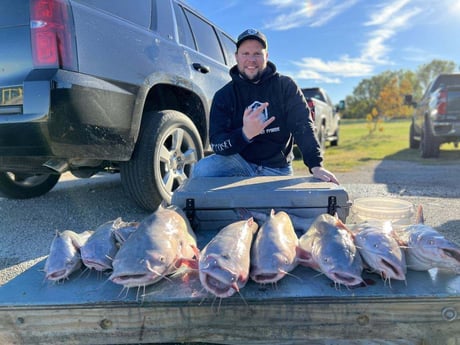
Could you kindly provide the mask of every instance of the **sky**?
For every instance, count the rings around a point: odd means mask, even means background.
[[[346,98],[363,79],[367,79],[386,71],[411,70],[415,72],[421,65],[430,63],[434,59],[453,61],[456,65],[460,65],[460,0],[256,0],[184,0],[192,7],[234,38],[248,28],[255,28],[267,35],[269,60],[275,63],[279,72],[291,76],[300,87],[322,87],[328,92],[334,103]]]

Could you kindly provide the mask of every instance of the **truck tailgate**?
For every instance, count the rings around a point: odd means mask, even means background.
[[[123,290],[95,271],[84,273],[78,272],[61,284],[54,284],[44,281],[44,259],[0,288],[0,344],[48,344],[52,343],[87,344],[121,344],[195,342],[227,344],[323,344],[406,344],[459,344],[460,276],[436,272],[408,272],[406,281],[387,281],[369,273],[364,276],[367,285],[351,289],[335,287],[325,276],[305,267],[299,267],[275,286],[260,286],[250,280],[240,295],[218,301],[203,290],[197,274],[191,273],[187,279],[179,275],[144,288]],[[198,241],[205,244],[215,232],[197,232]]]
[[[447,98],[447,117],[450,119],[456,120],[460,120],[460,85],[456,86],[454,86],[448,87]]]

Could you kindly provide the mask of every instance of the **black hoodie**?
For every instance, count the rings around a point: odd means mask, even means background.
[[[297,85],[291,78],[278,73],[274,64],[269,61],[258,83],[254,83],[241,76],[236,66],[231,68],[230,73],[232,80],[222,88],[216,92],[212,103],[210,117],[210,138],[211,146],[216,154],[229,155],[238,153],[246,160],[255,164],[275,168],[286,167],[293,160],[293,150],[294,139],[302,154],[304,163],[310,170],[314,167],[322,166],[322,157],[319,143],[314,133],[314,126],[308,107],[301,91]],[[248,141],[242,131],[244,110],[255,101],[268,102],[268,117],[276,116],[275,120],[260,134]]]

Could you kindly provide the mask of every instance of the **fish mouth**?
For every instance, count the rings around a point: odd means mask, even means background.
[[[444,247],[445,248],[441,248],[441,254],[442,262],[439,263],[435,266],[437,267],[451,271],[455,272],[456,274],[460,274],[460,248]]]
[[[441,248],[442,251],[445,257],[451,258],[455,261],[457,261],[460,265],[460,249],[454,248]]]
[[[396,265],[387,260],[381,258],[380,263],[380,267],[383,278],[388,279],[405,280],[405,274],[402,268],[398,265]]]
[[[96,261],[88,260],[83,261],[84,265],[90,269],[93,269],[97,271],[103,271],[112,269],[112,267],[111,265],[107,265]]]
[[[274,283],[278,281],[285,276],[284,275],[284,274],[278,272],[276,273],[259,273],[251,275],[252,280],[260,284]]]
[[[329,278],[335,282],[336,283],[344,285],[348,287],[355,286],[360,284],[363,283],[363,278],[359,277],[345,273],[336,272],[332,272],[328,274]]]
[[[65,269],[57,271],[55,271],[50,273],[46,275],[46,277],[48,280],[57,281],[63,279],[65,279],[68,275],[68,271]]]
[[[412,248],[410,252],[411,252],[412,256],[412,261],[416,260],[422,263],[417,269],[420,270],[422,266],[423,270],[435,267],[448,270],[453,271],[457,273],[460,272],[460,248],[446,244],[442,245],[438,244],[439,245],[427,249],[422,247]]]
[[[128,288],[132,287],[136,287],[149,285],[153,284],[157,282],[164,277],[152,274],[124,274],[122,275],[113,275],[108,278],[114,283]]]
[[[203,285],[208,291],[212,293],[216,296],[222,298],[230,297],[232,295],[237,291],[238,291],[238,287],[234,284],[230,284],[219,279],[210,274],[205,274],[202,277]]]

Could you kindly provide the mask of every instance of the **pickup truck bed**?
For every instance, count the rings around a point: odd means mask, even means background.
[[[459,322],[460,300],[460,276],[437,272],[408,272],[407,282],[399,281],[383,282],[377,275],[364,274],[367,286],[350,289],[333,285],[325,276],[305,267],[299,267],[275,286],[260,286],[251,281],[237,294],[227,299],[217,300],[203,290],[196,274],[192,274],[185,279],[179,275],[146,288],[125,290],[107,280],[105,276],[92,272],[76,273],[62,284],[44,282],[44,259],[0,288],[0,344],[48,344],[52,343],[79,344],[120,344],[198,342],[225,344],[383,344],[458,344],[460,340]],[[212,232],[198,233],[199,244],[211,239]]]
[[[332,281],[312,269],[300,266],[276,284],[259,285],[251,281],[232,297],[220,300],[204,290],[196,273],[168,278],[146,288],[125,290],[107,280],[107,276],[93,272],[77,272],[63,283],[53,284],[44,280],[44,258],[24,272],[0,287],[0,344],[104,344],[181,343],[199,342],[225,344],[350,344],[418,344],[458,344],[460,340],[460,275],[433,270],[426,272],[409,271],[406,281],[384,281],[377,274],[363,273],[366,285],[350,288],[334,285]],[[279,202],[285,199],[293,203],[285,207],[297,208],[293,201],[303,200],[304,212],[329,212],[328,207],[324,211],[304,205],[329,205],[323,202],[325,194],[336,195],[337,207],[344,218],[348,213],[347,197],[341,187],[333,188],[320,181],[315,187],[303,178],[291,177],[296,184],[286,183],[287,177],[280,177],[271,181],[266,176],[239,181],[230,177],[217,184],[217,178],[197,179],[193,185],[184,184],[175,194],[174,200],[178,206],[183,199],[195,199],[196,212],[208,210],[206,231],[200,223],[195,231],[199,248],[203,248],[220,229],[223,209],[215,209],[218,205],[231,211],[249,201],[253,207],[268,205],[255,205],[257,195],[263,203],[275,199],[270,205],[281,208]],[[224,194],[232,195],[231,200],[224,200]],[[199,185],[208,193],[200,193]],[[274,196],[268,195],[273,188]]]
[[[315,124],[316,132],[319,141],[323,151],[325,150],[327,141],[332,146],[337,146],[339,142],[339,127],[340,117],[336,110],[336,108],[333,104],[329,96],[324,89],[317,87],[310,88],[301,88],[311,112],[312,117]]]

